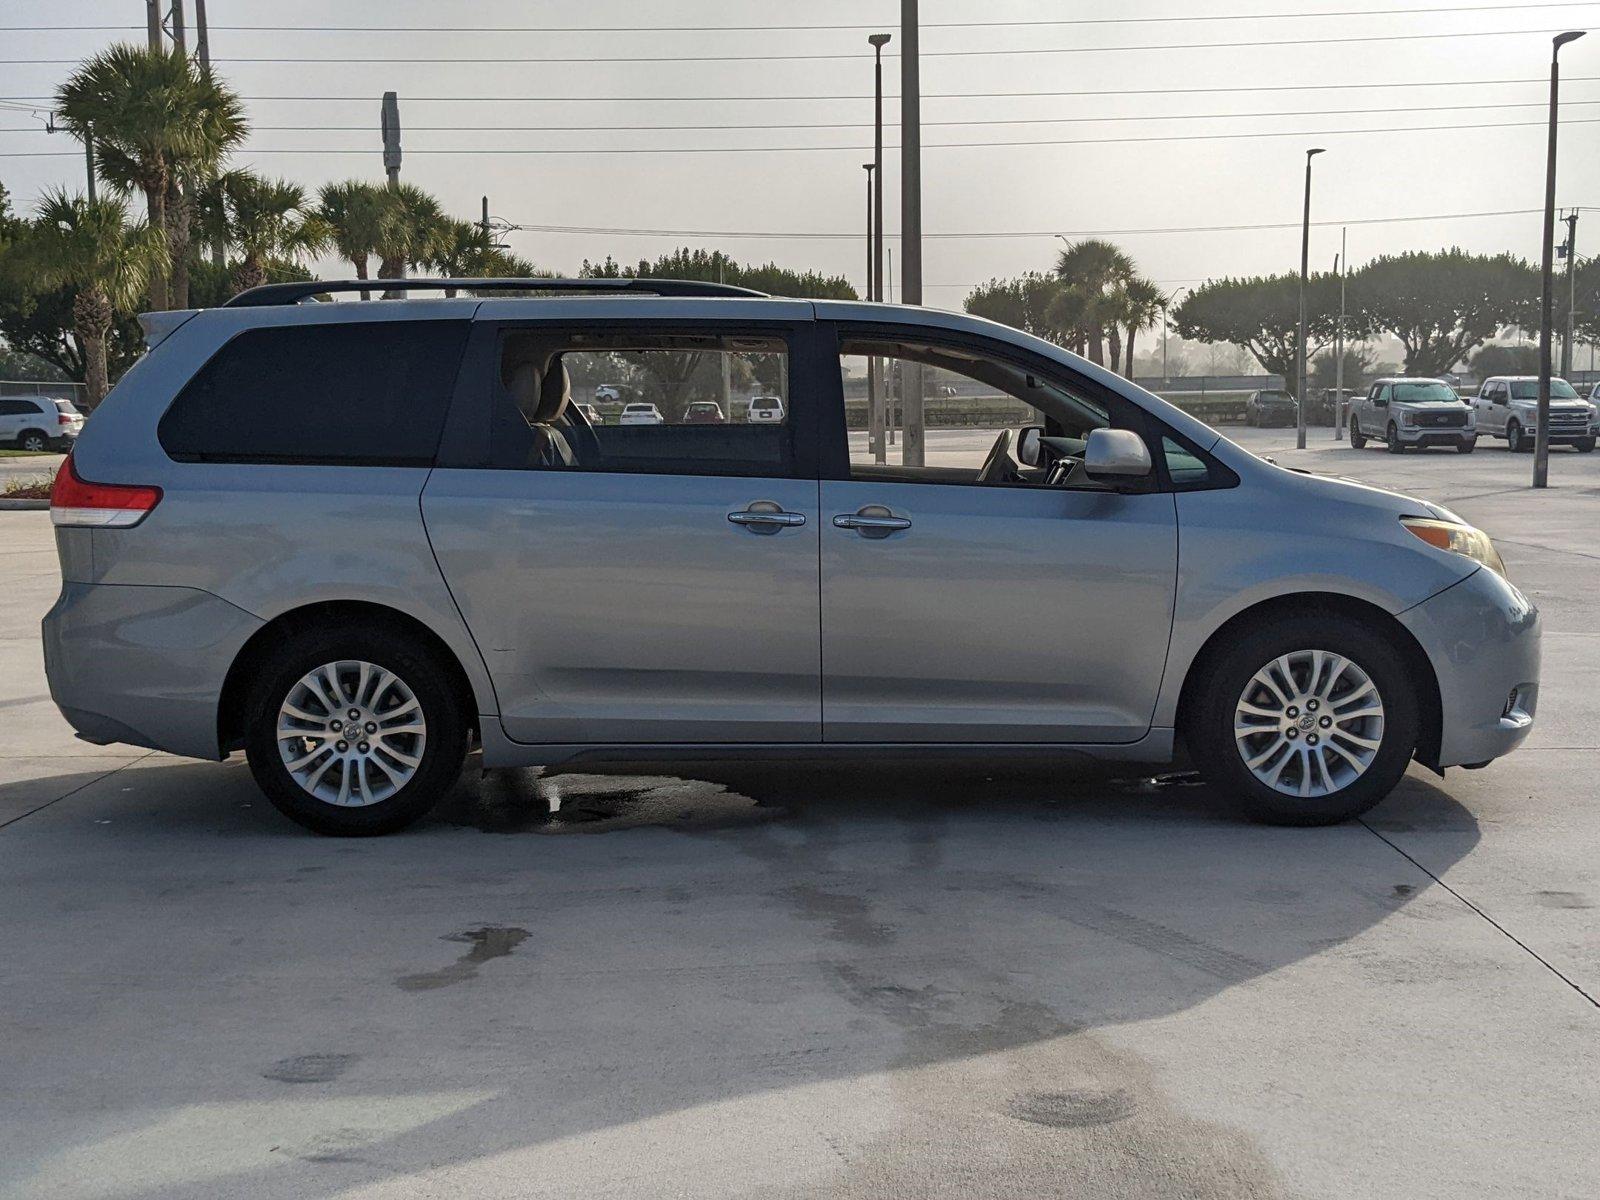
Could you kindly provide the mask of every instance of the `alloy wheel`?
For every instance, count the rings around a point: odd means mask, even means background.
[[[1384,725],[1384,703],[1373,680],[1359,665],[1344,655],[1321,649],[1305,649],[1280,656],[1253,674],[1235,705],[1234,742],[1247,769],[1262,783],[1285,795],[1309,798],[1325,797],[1348,787],[1368,771],[1382,746]]]
[[[321,801],[344,807],[366,807],[391,798],[411,781],[422,765],[427,735],[426,722],[416,693],[392,671],[365,661],[347,660],[324,664],[307,673],[288,690],[277,715],[276,742],[286,771],[306,793]]]

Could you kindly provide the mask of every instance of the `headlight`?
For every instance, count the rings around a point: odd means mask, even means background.
[[[1414,413],[1410,412],[1402,412],[1400,419],[1403,426],[1414,426],[1416,422],[1416,417]]]
[[[1400,521],[1410,532],[1431,546],[1464,556],[1508,578],[1504,564],[1488,535],[1474,526],[1448,521],[1403,516]]]

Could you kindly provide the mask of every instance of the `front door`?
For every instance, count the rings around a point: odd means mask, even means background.
[[[578,329],[531,323],[498,331],[492,380],[494,430],[484,462],[436,468],[423,494],[423,513],[440,566],[489,667],[506,735],[517,742],[551,744],[814,742],[820,739],[820,705],[817,482],[805,401],[790,390],[790,328],[596,323]],[[606,398],[608,384],[630,401],[654,403],[666,419],[660,424],[620,425],[620,401]],[[746,409],[754,393],[785,396],[783,418],[752,424]],[[725,419],[715,423],[685,422],[689,404],[716,401]],[[605,422],[593,427],[573,410],[571,395],[593,399]]]
[[[1120,399],[963,346],[918,343],[842,328],[840,350],[847,413],[874,359],[901,390],[938,398],[944,385],[955,386],[959,402],[936,401],[950,422],[988,413],[991,427],[952,426],[927,430],[925,465],[907,467],[892,444],[879,462],[862,428],[848,430],[848,478],[824,478],[821,487],[823,738],[829,742],[1128,743],[1148,732],[1168,649],[1177,569],[1177,528],[1173,494],[1152,487],[1124,492],[1082,477],[1081,458],[1089,429],[1138,421]],[[1018,458],[1020,437],[995,425],[1034,426],[1048,414],[1049,466],[1032,466]]]

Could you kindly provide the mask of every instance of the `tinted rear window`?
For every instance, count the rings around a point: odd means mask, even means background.
[[[159,423],[159,438],[166,453],[179,460],[429,465],[434,457],[468,330],[466,321],[409,321],[263,328],[242,333],[224,346],[180,393]]]

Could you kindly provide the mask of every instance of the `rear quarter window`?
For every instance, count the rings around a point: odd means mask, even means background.
[[[158,438],[168,455],[181,461],[430,465],[433,461],[469,328],[467,321],[397,321],[387,322],[272,327],[248,331],[227,342],[178,395],[159,423]]]

